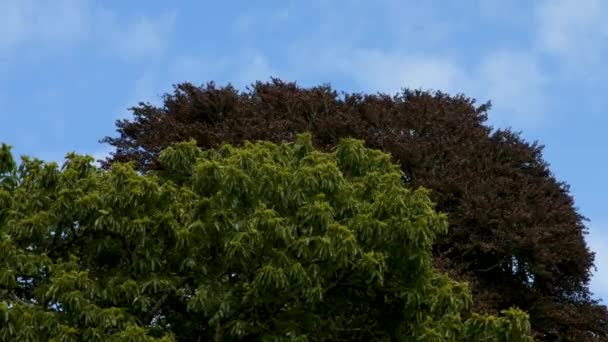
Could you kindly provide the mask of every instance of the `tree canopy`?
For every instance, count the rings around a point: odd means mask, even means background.
[[[500,318],[468,313],[472,300],[466,284],[452,280],[432,266],[431,250],[434,239],[447,231],[446,215],[437,213],[425,189],[405,189],[402,174],[386,153],[365,148],[362,141],[345,138],[331,154],[314,149],[309,135],[299,135],[294,143],[277,145],[269,142],[247,143],[240,149],[227,144],[218,149],[202,151],[192,140],[169,147],[158,155],[162,171],[140,174],[129,164],[114,163],[109,171],[96,168],[91,157],[69,154],[63,166],[24,157],[18,168],[5,144],[0,154],[0,341],[227,341],[250,340],[281,341],[381,340],[402,341],[530,341],[528,315],[516,309],[505,310]]]
[[[461,95],[450,96],[443,93],[405,90],[394,96],[382,94],[340,94],[327,85],[308,88],[274,79],[270,82],[258,82],[245,91],[238,91],[231,86],[218,87],[211,83],[200,87],[187,83],[177,85],[173,94],[165,94],[162,106],[142,103],[132,109],[134,118],[117,121],[119,137],[106,137],[103,141],[117,148],[105,164],[105,168],[116,162],[132,161],[139,171],[162,169],[158,152],[174,143],[194,138],[202,149],[216,148],[227,142],[239,147],[245,140],[292,141],[297,133],[312,131],[314,145],[324,151],[332,150],[341,138],[350,137],[365,140],[368,146],[388,152],[400,167],[407,187],[414,189],[422,186],[430,190],[430,196],[439,210],[449,215],[450,233],[439,238],[434,245],[434,264],[458,278],[471,282],[476,310],[496,313],[515,305],[529,312],[535,336],[542,340],[589,340],[608,337],[608,315],[605,308],[592,299],[588,287],[594,257],[584,241],[586,230],[583,217],[577,212],[566,184],[555,179],[542,157],[542,145],[525,142],[520,135],[507,129],[493,129],[485,124],[490,104],[475,105],[475,101]]]

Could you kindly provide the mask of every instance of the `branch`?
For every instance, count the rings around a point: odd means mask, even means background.
[[[144,319],[145,325],[149,325],[156,314],[160,309],[162,305],[167,299],[169,295],[169,292],[166,292],[156,303],[149,313],[148,313]]]
[[[160,299],[156,302],[154,306],[148,313],[144,318],[143,321],[146,325],[149,325],[156,314],[157,314],[161,307],[168,298],[172,291],[173,290],[167,289]],[[191,278],[185,278],[176,285],[175,290],[185,285],[190,279]]]
[[[10,292],[10,298],[19,303],[26,306],[30,306],[33,305],[24,301],[15,294],[16,293]]]
[[[75,244],[78,242],[80,242],[82,238],[86,236],[84,233],[78,234],[77,234],[75,229],[72,224],[70,227],[71,233],[72,231],[73,238],[69,240],[62,243],[56,243],[59,242],[54,239],[54,240],[51,246],[51,248],[49,248],[49,254],[56,253],[64,252],[68,250]],[[57,238],[57,234],[56,233],[55,238]]]
[[[485,269],[478,269],[475,271],[482,272],[488,272],[502,265],[503,262],[505,261],[506,257],[503,257],[498,263]]]
[[[223,329],[220,323],[218,322],[216,326],[216,328],[214,338],[214,342],[219,342],[224,341],[223,334]]]
[[[500,264],[496,264],[494,265],[489,267],[485,269],[477,269],[478,272],[488,272],[500,266]]]

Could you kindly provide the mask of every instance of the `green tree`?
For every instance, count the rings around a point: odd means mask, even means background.
[[[218,87],[213,84],[198,87],[187,83],[177,85],[173,93],[165,95],[162,106],[141,103],[133,109],[133,118],[117,121],[118,137],[103,140],[116,148],[105,167],[115,162],[133,161],[137,170],[159,169],[158,152],[174,143],[194,138],[201,148],[218,148],[223,142],[239,146],[246,140],[292,141],[296,134],[307,131],[312,132],[314,147],[331,152],[341,138],[349,137],[364,140],[369,147],[387,152],[400,165],[407,188],[429,188],[431,198],[438,210],[449,215],[449,233],[437,239],[433,247],[435,266],[449,272],[452,278],[469,281],[474,297],[474,311],[493,313],[516,306],[528,312],[536,339],[568,341],[608,340],[608,310],[592,298],[588,285],[593,265],[593,254],[586,245],[584,218],[577,212],[567,184],[557,180],[542,157],[542,146],[524,141],[519,135],[507,129],[493,129],[486,124],[489,104],[475,105],[475,101],[460,95],[452,96],[440,92],[404,91],[392,96],[384,94],[339,94],[328,85],[306,88],[274,79],[270,82],[258,82],[243,92],[230,86]]]
[[[248,340],[279,341],[531,341],[527,315],[516,309],[505,310],[502,317],[482,316],[468,312],[472,300],[466,284],[452,280],[432,267],[431,247],[437,235],[447,232],[446,216],[436,212],[425,189],[411,190],[404,187],[401,173],[388,154],[365,148],[362,141],[346,139],[331,154],[313,149],[310,135],[300,135],[294,143],[277,145],[267,142],[247,143],[241,149],[226,145],[216,150],[201,151],[193,141],[173,145],[159,154],[163,171],[139,174],[128,164],[115,163],[109,171],[95,168],[92,157],[69,154],[60,170],[56,164],[25,158],[17,168],[6,144],[0,150],[0,341],[229,341]],[[471,318],[461,319],[462,312]]]

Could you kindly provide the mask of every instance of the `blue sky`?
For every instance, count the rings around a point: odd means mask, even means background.
[[[341,91],[396,92],[402,87],[434,89],[494,102],[489,121],[493,126],[520,129],[528,140],[538,140],[546,146],[544,155],[558,179],[568,182],[581,213],[590,219],[588,242],[596,254],[598,269],[590,287],[598,297],[608,298],[608,213],[604,207],[604,194],[608,193],[605,127],[608,123],[607,70],[603,56],[608,56],[608,2],[601,0],[502,1],[498,0],[434,1],[215,1],[156,1],[0,0],[0,140],[13,145],[15,153],[36,156],[46,160],[59,160],[71,150],[102,157],[109,149],[97,142],[101,137],[114,134],[114,120],[130,116],[126,109],[140,101],[159,102],[159,95],[171,90],[171,85],[185,80],[198,84],[212,80],[220,84],[231,82],[238,87],[273,76],[310,86],[328,82]]]

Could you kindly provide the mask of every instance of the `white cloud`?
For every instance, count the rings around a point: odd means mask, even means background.
[[[597,298],[602,298],[604,303],[608,303],[608,250],[606,250],[606,246],[608,246],[608,225],[592,224],[590,230],[587,240],[589,246],[592,251],[595,252],[595,261],[596,269],[590,283],[591,290]]]
[[[167,82],[161,82],[161,81],[156,73],[149,71],[143,74],[133,82],[133,90],[124,101],[122,106],[116,110],[117,118],[123,118],[130,117],[130,111],[127,109],[137,106],[140,102],[149,103],[156,105],[160,105],[162,102],[162,95],[170,90],[171,83]]]
[[[158,91],[155,86],[158,82],[151,73],[146,73],[139,78],[135,82],[133,94],[133,101],[132,106],[140,102],[145,102],[158,103],[158,97],[156,92]]]
[[[344,51],[327,59],[335,61],[333,65],[327,65],[327,69],[337,69],[356,80],[359,85],[367,91],[380,91],[392,94],[404,87],[412,89],[435,90],[452,93],[464,93],[481,101],[491,100],[494,106],[491,118],[500,121],[507,121],[514,126],[532,126],[540,123],[543,119],[543,113],[547,112],[548,103],[545,99],[546,78],[535,56],[529,53],[504,50],[495,51],[484,56],[476,63],[468,66],[458,62],[454,59],[437,55],[394,54],[378,51]],[[508,120],[504,120],[508,114]]]
[[[16,48],[22,44],[30,42],[38,44],[43,43],[51,44],[72,42],[82,38],[88,33],[87,24],[89,12],[84,2],[75,0],[40,1],[26,0],[5,0],[0,3],[0,50],[8,50]]]
[[[218,81],[218,77],[228,71],[231,65],[229,62],[223,59],[206,57],[202,56],[187,55],[175,58],[169,67],[170,77],[173,83],[189,82],[195,84],[199,84],[213,80]]]
[[[568,64],[578,67],[587,68],[590,63],[603,63],[608,41],[608,22],[606,18],[608,14],[608,2],[601,0],[548,0],[541,3],[537,9],[537,18],[538,22],[537,37],[538,45],[545,51],[556,55]]]
[[[257,80],[267,80],[271,77],[280,77],[273,68],[267,58],[263,54],[253,52],[246,54],[241,67],[237,68],[237,72],[232,75],[232,79],[230,81],[237,87],[241,89],[249,85]]]
[[[265,9],[263,12],[259,11],[255,13],[251,12],[237,15],[232,27],[233,32],[240,35],[245,34],[250,34],[253,32],[258,32],[264,30],[274,30],[287,23],[292,14],[294,2],[292,1],[286,1],[282,3],[282,5],[271,10]]]
[[[172,62],[169,68],[170,77],[173,83],[190,82],[194,84],[202,84],[210,81],[214,81],[218,84],[222,85],[229,82],[241,90],[257,80],[267,80],[271,77],[279,77],[278,72],[271,64],[267,57],[263,54],[255,50],[244,50],[239,53],[239,57],[234,59],[218,58],[214,58],[203,56],[196,56],[190,55],[177,58]]]
[[[176,19],[176,12],[172,12],[161,14],[157,16],[139,16],[128,21],[119,19],[113,12],[106,10],[102,10],[98,12],[94,25],[96,33],[107,45],[112,47],[120,55],[128,58],[155,57],[164,52],[168,45],[170,36],[173,32]]]
[[[136,17],[120,18],[110,9],[95,7],[92,2],[84,0],[44,0],[40,1],[28,0],[2,0],[0,4],[0,51],[7,52],[14,52],[21,47],[27,45],[46,48],[64,44],[76,44],[86,42],[90,42],[103,49],[111,48],[118,56],[133,58],[148,57],[162,53],[167,47],[170,35],[175,25],[176,13],[172,12],[156,15],[140,15]]]
[[[337,60],[335,67],[340,68],[342,72],[351,74],[358,82],[370,91],[379,91],[389,93],[395,93],[403,87],[440,90],[452,90],[456,88],[459,82],[466,78],[464,70],[450,60],[438,57],[417,55],[402,55],[386,53],[379,51],[364,51],[360,50],[347,53]]]
[[[546,77],[543,73],[535,56],[531,54],[502,50],[484,56],[478,68],[474,72],[469,85],[465,87],[478,97],[490,99],[494,106],[493,112],[508,116],[508,122],[513,125],[523,125],[530,126],[538,124],[544,119],[542,114],[548,111],[545,95]]]

